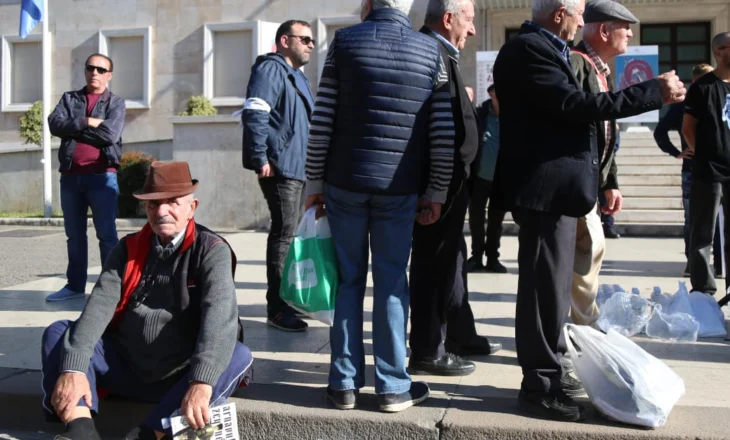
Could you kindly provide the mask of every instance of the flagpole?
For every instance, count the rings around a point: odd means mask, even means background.
[[[44,214],[45,218],[50,218],[52,214],[52,182],[51,153],[51,137],[48,122],[48,118],[51,108],[51,45],[49,27],[49,11],[48,0],[43,0],[42,35],[42,88],[43,118],[42,122],[43,130],[43,174]]]

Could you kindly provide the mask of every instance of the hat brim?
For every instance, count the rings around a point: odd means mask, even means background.
[[[144,193],[143,190],[139,190],[133,193],[133,197],[139,200],[162,200],[179,197],[185,196],[194,193],[198,186],[198,180],[194,179],[192,181],[192,186],[182,191],[175,191]]]

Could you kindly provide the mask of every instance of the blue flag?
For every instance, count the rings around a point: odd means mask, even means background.
[[[21,7],[19,33],[20,37],[24,39],[35,27],[38,23],[42,21],[44,17],[43,4],[43,0],[22,0]]]

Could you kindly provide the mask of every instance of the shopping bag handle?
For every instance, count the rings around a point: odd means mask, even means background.
[[[316,237],[316,215],[317,207],[318,206],[314,205],[306,210],[305,214],[300,222],[296,232],[296,236],[302,238],[311,238]]]

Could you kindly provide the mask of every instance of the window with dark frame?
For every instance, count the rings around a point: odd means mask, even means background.
[[[709,22],[692,22],[686,23],[641,24],[641,45],[657,45],[659,52],[659,73],[675,70],[682,81],[688,84],[691,82],[691,70],[697,63],[711,63],[711,30]]]

